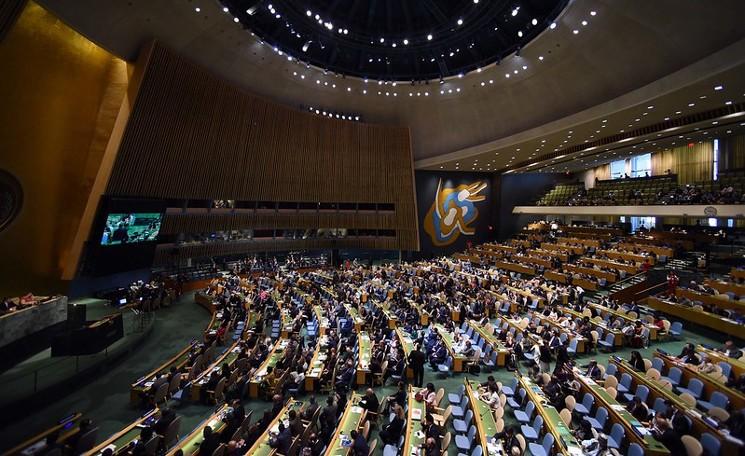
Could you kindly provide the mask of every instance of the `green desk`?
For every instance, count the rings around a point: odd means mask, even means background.
[[[423,420],[426,415],[426,405],[424,401],[416,401],[415,396],[415,392],[410,384],[409,386],[408,397],[408,402],[407,425],[402,456],[410,456],[414,450],[423,446],[425,442],[425,438],[423,434],[422,427]]]
[[[474,413],[474,418],[477,428],[477,434],[484,454],[488,455],[488,440],[496,434],[497,430],[497,423],[491,408],[489,405],[478,397],[478,387],[475,388],[469,380],[465,379],[466,394],[469,398],[469,402]]]
[[[436,323],[435,328],[437,329],[438,333],[446,347],[450,355],[453,359],[453,371],[457,373],[463,371],[464,364],[467,360],[467,358],[455,352],[454,347],[454,342],[453,335],[447,331],[442,324]]]
[[[268,368],[274,368],[284,354],[285,349],[289,343],[289,339],[280,339],[275,344],[271,352],[259,369],[252,377],[249,382],[249,396],[252,398],[258,398],[260,387],[263,380],[267,374]]]
[[[270,443],[271,434],[278,432],[278,426],[280,421],[281,421],[288,425],[289,418],[288,415],[290,410],[294,410],[298,413],[303,403],[290,398],[283,408],[270,424],[267,430],[262,434],[245,454],[252,456],[267,456],[275,454],[275,449],[270,446],[269,441]]]
[[[358,405],[362,397],[354,392],[352,397],[348,402],[345,410],[342,416],[336,431],[329,445],[325,454],[327,456],[345,456],[351,453],[350,448],[342,446],[342,438],[350,439],[350,434],[352,430],[359,430],[361,424],[365,416],[365,410]]]
[[[363,331],[358,334],[359,354],[359,359],[357,369],[357,377],[356,379],[357,385],[363,385],[367,384],[367,377],[370,372],[370,364],[372,353],[372,349],[371,340],[368,333]]]
[[[203,440],[203,436],[204,428],[208,426],[212,428],[213,432],[218,434],[222,432],[226,426],[224,416],[228,407],[225,403],[207,419],[203,422],[187,436],[178,442],[178,444],[168,452],[168,456],[173,456],[180,448],[185,456],[190,456],[199,454],[199,447]]]

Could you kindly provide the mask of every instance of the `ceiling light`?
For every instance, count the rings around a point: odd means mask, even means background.
[[[517,33],[518,37],[522,37],[523,36],[523,32],[522,31],[518,31]]]
[[[690,103],[689,102],[688,107],[692,107],[695,106],[695,103]]]
[[[527,70],[528,67],[525,65],[523,65],[522,68],[523,70]]]
[[[239,22],[239,18],[238,17],[234,17],[233,21],[237,23]]]
[[[200,7],[196,7],[195,10],[198,14],[201,10]]]
[[[555,22],[552,22],[549,27],[551,29],[555,29],[557,25]]]
[[[462,25],[463,23],[463,21],[460,17],[457,21],[458,26],[459,25]]]
[[[538,22],[537,19],[533,18],[531,21],[531,23],[533,26],[537,25]]]
[[[727,101],[726,100],[725,105],[732,105],[733,102],[731,101]]]
[[[543,62],[544,58],[543,56],[539,56],[538,58],[541,62],[542,60]]]
[[[589,23],[585,20],[584,20],[580,23],[584,26],[585,26]]]
[[[229,9],[227,7],[223,7],[223,12],[227,13],[228,11],[229,13]]]
[[[408,39],[404,39],[403,42],[404,45],[408,45],[409,43]]]
[[[575,35],[579,33],[580,32],[576,29],[574,29],[573,31],[573,35],[574,33]]]
[[[519,7],[514,9],[513,9],[511,13],[511,14],[513,17],[517,15],[519,11]]]
[[[714,87],[714,90],[717,91],[723,90],[723,86],[722,85],[718,85]]]
[[[596,11],[590,11],[590,15],[592,16],[596,16],[597,12],[596,14]]]
[[[433,35],[432,34],[428,34],[427,36],[427,40],[430,41],[433,39]]]

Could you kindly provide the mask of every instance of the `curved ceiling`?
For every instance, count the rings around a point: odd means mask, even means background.
[[[225,10],[269,45],[298,60],[335,73],[386,81],[421,81],[466,73],[495,62],[525,45],[551,24],[569,0],[408,0],[392,1],[364,0],[341,1],[317,0],[294,1],[288,0],[222,0]]]
[[[491,152],[496,147],[532,140],[548,133],[564,131],[570,122],[579,123],[578,115],[583,112],[585,123],[608,114],[629,110],[656,98],[654,90],[645,91],[643,99],[624,96],[645,87],[656,88],[660,96],[693,86],[715,72],[704,64],[711,55],[745,39],[741,18],[745,16],[745,2],[734,0],[707,2],[695,0],[572,0],[555,21],[558,27],[546,29],[521,49],[520,56],[512,54],[499,62],[463,75],[446,78],[444,83],[405,83],[357,78],[325,72],[323,68],[307,65],[267,45],[245,28],[215,0],[117,0],[101,5],[97,0],[39,0],[42,4],[94,42],[125,58],[133,61],[143,43],[154,38],[249,91],[298,108],[352,113],[369,122],[410,126],[416,166],[434,168],[452,163],[455,159]],[[529,160],[532,152],[518,146],[515,162]],[[646,115],[639,124],[654,121]],[[682,72],[686,79],[669,77]]]

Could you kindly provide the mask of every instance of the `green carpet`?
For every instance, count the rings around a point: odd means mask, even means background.
[[[160,310],[156,314],[153,330],[137,349],[106,372],[76,389],[25,417],[0,430],[0,443],[7,448],[47,428],[60,418],[74,411],[80,411],[93,420],[99,428],[99,441],[118,431],[142,413],[129,405],[129,387],[131,383],[176,353],[192,339],[201,337],[201,333],[208,321],[208,313],[194,302],[192,293],[185,295],[169,308]],[[425,382],[433,382],[437,388],[445,388],[446,392],[457,392],[466,377],[479,381],[485,381],[488,375],[493,375],[499,382],[508,383],[514,374],[502,368],[491,374],[482,373],[478,375],[459,374],[440,380],[428,366],[425,372]],[[719,346],[723,341],[709,334],[705,335],[685,330],[683,340],[660,343],[653,343],[651,347],[640,351],[644,357],[651,359],[653,352],[658,348],[677,355],[685,342],[701,343]],[[186,404],[176,410],[183,417],[181,436],[185,435],[209,415],[213,407],[196,404]],[[271,404],[261,401],[246,401],[246,409],[254,411],[254,417],[260,416]],[[579,356],[578,363],[585,364],[591,357],[607,365],[607,354]],[[395,392],[395,386],[376,387],[376,392],[380,399]],[[632,349],[617,350],[616,355],[628,358]],[[509,409],[504,417],[507,426],[514,424]],[[450,454],[457,454],[454,442],[451,446]],[[377,429],[373,429],[372,437],[377,437]],[[318,397],[319,404],[326,398]],[[13,394],[5,389],[4,394]]]

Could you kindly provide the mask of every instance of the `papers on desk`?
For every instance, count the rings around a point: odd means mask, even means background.
[[[568,448],[567,449],[569,454],[573,456],[583,456],[584,454],[584,452],[582,448],[580,447],[570,447]]]
[[[311,376],[320,376],[322,372],[322,368],[314,368],[311,372]]]
[[[364,409],[361,407],[357,406],[353,406],[351,409],[351,412],[354,413],[359,414],[363,413]]]
[[[614,410],[619,412],[625,410],[625,409],[622,405],[618,404],[614,404],[610,407]]]
[[[144,383],[144,387],[146,388],[150,388],[154,383],[154,381],[148,381]]]
[[[639,435],[644,436],[650,435],[652,433],[646,427],[642,426],[635,426],[634,428]]]
[[[421,420],[422,416],[422,410],[419,408],[415,408],[412,412],[412,419],[415,420]]]

